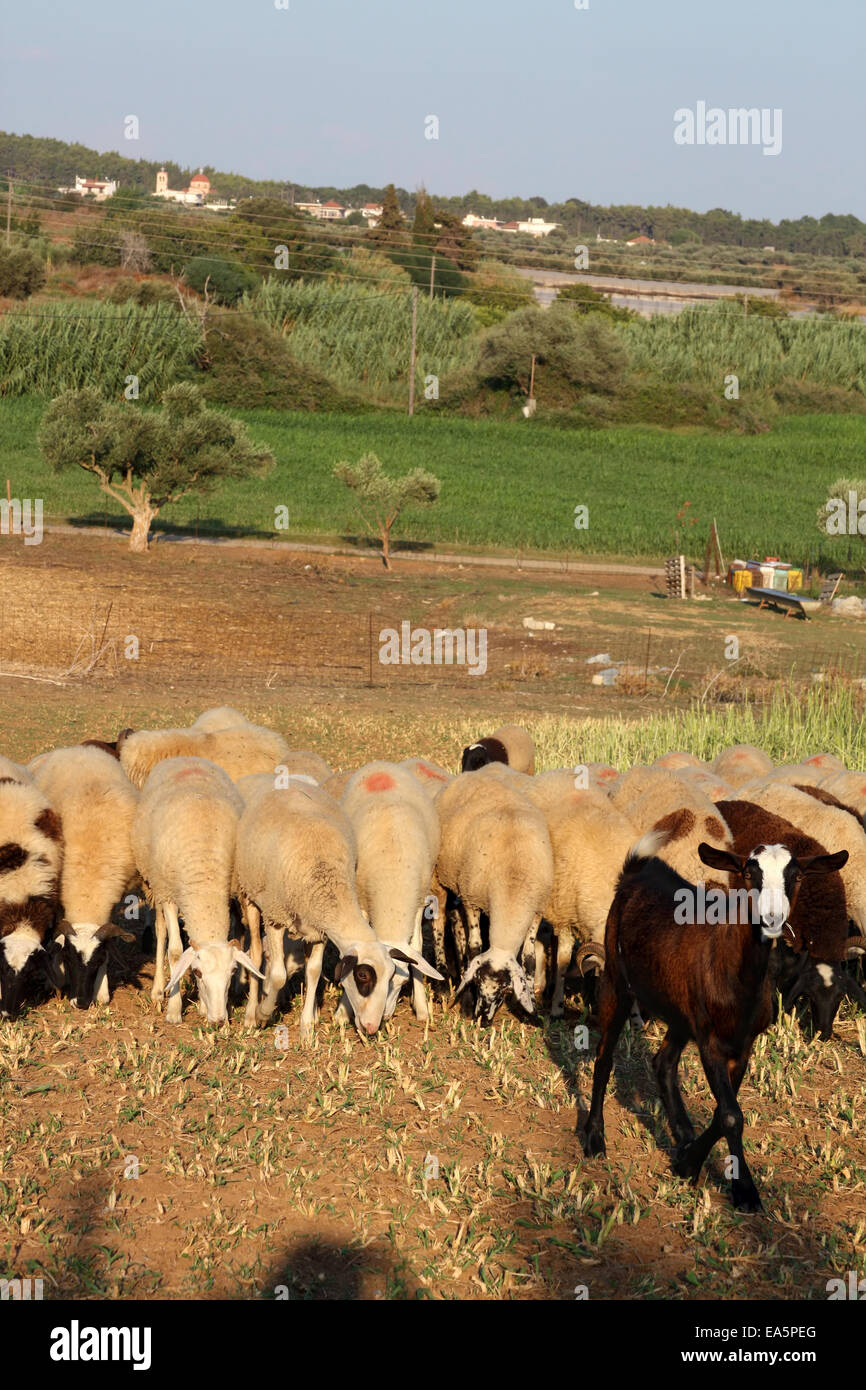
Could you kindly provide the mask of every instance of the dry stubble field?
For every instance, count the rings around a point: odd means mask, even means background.
[[[789,1017],[760,1039],[742,1093],[749,1155],[767,1215],[747,1218],[730,1209],[720,1148],[694,1190],[670,1173],[668,1135],[649,1064],[660,1030],[623,1034],[608,1103],[608,1160],[584,1161],[574,1132],[576,1107],[588,1104],[593,1052],[576,1052],[574,1028],[587,1018],[575,996],[562,1023],[525,1023],[504,1010],[486,1031],[438,1002],[425,1029],[403,1001],[394,1020],[369,1044],[331,1024],[337,991],[328,985],[315,1046],[297,1044],[297,997],[279,1019],[289,1031],[245,1032],[240,1010],[224,1030],[203,1029],[191,1003],[179,1028],[169,1029],[150,1003],[151,963],[126,947],[115,963],[112,1007],[83,1013],[52,999],[0,1030],[0,1272],[45,1277],[47,1297],[574,1298],[578,1286],[598,1298],[826,1298],[827,1279],[863,1267],[866,1232],[866,1021],[844,1005],[833,1042],[821,1043]],[[0,722],[3,754],[22,760],[42,749],[131,725],[187,723],[205,706],[227,700],[340,765],[421,751],[452,766],[467,736],[495,720],[520,719],[537,733],[542,767],[593,756],[586,719],[607,714],[639,722],[685,705],[720,667],[719,647],[732,629],[745,639],[755,691],[792,669],[859,662],[860,635],[833,624],[796,625],[731,607],[722,597],[675,614],[646,580],[612,589],[602,579],[459,571],[407,563],[389,580],[373,562],[265,555],[220,548],[166,546],[137,561],[112,541],[50,537],[34,551],[0,549]],[[490,661],[486,677],[376,669],[368,685],[371,621],[488,625]],[[590,685],[585,655],[608,650],[640,665],[649,629],[651,667],[673,665],[681,648],[684,684],[640,672],[623,693]],[[711,1108],[697,1055],[686,1052],[683,1091],[697,1124],[708,1122]],[[556,620],[557,630],[531,639],[520,623],[525,614]],[[123,657],[123,639],[132,632],[142,639],[138,664]]]

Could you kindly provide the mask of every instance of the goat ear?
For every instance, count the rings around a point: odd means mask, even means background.
[[[800,871],[804,874],[826,874],[841,869],[847,863],[849,856],[847,849],[831,854],[817,855],[798,860]]]
[[[356,954],[347,954],[340,959],[335,970],[334,977],[335,983],[339,983],[345,976],[353,971],[358,962],[358,958]]]
[[[256,967],[248,954],[234,945],[233,950],[233,961],[237,964],[243,965],[249,971],[260,979],[264,980],[264,975]]]
[[[426,960],[421,954],[410,947],[389,947],[389,953],[391,957],[408,963],[422,974],[441,982],[444,977],[432,966]]]
[[[522,967],[516,959],[512,959],[509,963],[509,968],[512,987],[515,995],[519,1002],[527,1012],[531,1013],[535,1012],[535,1002],[532,988]]]
[[[165,991],[166,995],[172,993],[183,976],[192,965],[197,955],[197,951],[192,947],[188,947],[182,954],[174,968]]]
[[[712,846],[702,841],[698,847],[698,854],[701,861],[707,866],[723,871],[735,873],[741,873],[745,862],[743,858],[730,851]]]

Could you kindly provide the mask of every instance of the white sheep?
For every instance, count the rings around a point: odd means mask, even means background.
[[[64,859],[59,889],[64,921],[57,938],[63,950],[66,984],[77,1007],[86,1009],[92,1002],[109,1003],[108,940],[116,936],[131,942],[135,937],[111,921],[112,911],[137,876],[131,841],[132,823],[140,797],[114,756],[94,746],[63,747],[40,757],[34,765],[33,779],[61,817],[64,835]]]
[[[850,771],[828,773],[819,785],[845,804],[856,809],[861,818],[866,814],[866,773]]]
[[[388,946],[411,947],[421,959],[423,915],[427,904],[440,843],[439,816],[426,787],[406,766],[380,761],[365,765],[351,777],[340,802],[353,827],[357,845],[356,889],[358,900],[379,941]],[[391,1018],[403,985],[411,978],[413,1009],[417,1018],[426,1021],[430,1015],[421,975],[442,981],[441,973],[425,965],[398,963],[391,983],[383,1017]]]
[[[652,765],[667,771],[679,772],[688,768],[708,770],[708,765],[695,755],[687,751],[677,750],[657,757]]]
[[[235,847],[239,817],[243,809],[243,800],[223,769],[195,756],[161,760],[147,779],[133,823],[132,840],[134,855],[150,901],[156,910],[157,951],[152,997],[157,1003],[163,996],[167,927],[171,973],[167,988],[166,1021],[180,1023],[182,1011],[180,980],[190,968],[198,980],[199,1010],[214,1024],[226,1020],[229,985],[237,964],[259,974],[256,964],[229,937]],[[179,916],[183,919],[190,946],[184,951],[180,931]]]
[[[592,955],[598,963],[603,962],[605,924],[625,859],[635,840],[635,828],[599,788],[582,788],[572,775],[558,772],[542,774],[533,779],[529,795],[545,814],[554,856],[554,878],[552,891],[543,913],[556,938],[556,968],[550,1013],[555,1018],[563,1014],[565,979],[576,940],[582,950],[582,964]],[[540,980],[536,974],[536,992]]]
[[[306,973],[306,991],[301,1020],[301,1039],[309,1039],[317,1014],[316,992],[321,972],[326,939],[333,941],[341,955],[334,980],[343,984],[359,1033],[372,1035],[381,1023],[397,961],[427,965],[411,948],[386,947],[377,940],[358,903],[355,888],[356,842],[350,821],[331,796],[319,787],[290,785],[252,795],[239,823],[236,860],[236,882],[239,896],[250,924],[264,922],[269,950],[267,982],[257,1017],[263,1023],[272,1014],[285,977],[282,947],[282,932],[311,944]]]
[[[60,818],[26,770],[0,756],[0,1017],[15,1018],[30,987],[43,975],[53,985],[61,983],[55,969],[52,935],[59,911],[59,885],[63,856],[63,838]]]
[[[732,838],[715,805],[696,785],[671,774],[661,772],[643,795],[618,807],[628,818],[640,836],[654,830],[667,833],[666,842],[658,853],[659,857],[689,882],[698,883],[706,879],[705,866],[698,853],[698,846],[704,842],[717,849],[731,850]]]
[[[764,776],[773,770],[773,760],[761,749],[749,744],[742,744],[727,747],[718,754],[711,765],[711,770],[731,784],[736,789],[747,781]]]
[[[452,780],[452,774],[436,762],[422,757],[405,759],[399,765],[409,771],[425,789],[430,797],[435,797],[441,787]]]
[[[444,914],[447,889],[459,896],[471,947],[480,940],[480,917],[483,912],[489,919],[489,949],[472,956],[458,987],[458,995],[473,981],[478,982],[474,1014],[489,1023],[506,994],[512,990],[526,1010],[534,1010],[534,996],[518,957],[527,939],[534,936],[551,893],[554,876],[553,851],[543,813],[526,796],[518,779],[497,774],[494,764],[458,776],[438,793],[436,802],[443,834],[434,882],[440,914]]]
[[[281,761],[279,770],[289,775],[305,775],[311,778],[318,784],[323,784],[333,776],[333,770],[325,760],[317,753],[306,750],[292,750]]]
[[[249,726],[249,722],[241,712],[229,706],[220,706],[205,710],[192,724],[190,728],[204,732],[212,732],[230,728],[241,728]]]
[[[130,734],[124,741],[120,750],[120,763],[133,785],[141,789],[154,769],[162,760],[178,757],[195,757],[208,760],[224,770],[232,780],[257,772],[273,772],[289,757],[289,748],[284,738],[273,730],[247,724],[242,727],[205,731],[194,729],[140,730]]]

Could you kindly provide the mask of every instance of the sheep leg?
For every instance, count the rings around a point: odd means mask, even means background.
[[[151,994],[152,1001],[161,1007],[166,983],[165,972],[166,943],[167,931],[162,906],[157,905],[155,913],[156,959],[155,958],[154,979]]]
[[[284,955],[284,928],[265,921],[265,928],[268,946],[268,962],[263,996],[257,1007],[255,1020],[262,1025],[274,1014],[279,993],[286,981],[286,973]]]
[[[674,1170],[696,1182],[701,1169],[713,1146],[722,1136],[726,1139],[733,1164],[734,1175],[730,1181],[733,1206],[754,1212],[763,1210],[761,1200],[745,1159],[742,1141],[744,1117],[737,1101],[737,1092],[748,1061],[746,1054],[735,1060],[725,1059],[711,1041],[699,1048],[706,1077],[717,1103],[713,1118],[708,1128],[687,1147]]]
[[[556,968],[553,993],[551,1003],[551,1017],[562,1017],[564,1010],[565,977],[571,963],[575,939],[572,930],[568,927],[563,927],[558,932],[556,938]]]
[[[447,889],[443,888],[434,873],[431,883],[431,893],[435,898],[431,923],[434,953],[434,962],[438,971],[448,980],[450,974],[445,941],[448,899]],[[439,990],[445,991],[448,985],[439,985]],[[438,986],[434,985],[434,993]]]
[[[243,904],[243,914],[250,936],[250,955],[256,967],[260,970],[263,954],[261,932],[261,915],[258,908],[251,901]],[[248,997],[244,1016],[245,1024],[251,1027],[255,1026],[259,993],[259,978],[250,974]]]
[[[412,1007],[416,1018],[424,1022],[429,1021],[429,1008],[423,978],[415,967],[410,967],[412,986]],[[411,946],[420,953],[422,949],[422,933],[423,907],[418,910],[411,940]]]
[[[661,1098],[667,1115],[671,1131],[678,1147],[682,1149],[695,1139],[695,1131],[685,1106],[678,1082],[678,1064],[687,1039],[686,1035],[678,1034],[670,1027],[665,1038],[653,1061]]]
[[[305,995],[300,1026],[300,1034],[302,1042],[311,1042],[313,1035],[313,1031],[318,1012],[317,999],[317,990],[322,971],[325,942],[312,944],[307,961],[305,985]]]
[[[594,1069],[591,1106],[583,1138],[584,1153],[588,1157],[606,1154],[603,1110],[605,1094],[612,1066],[615,1047],[629,1012],[632,998],[605,973],[602,978],[599,995],[599,1018],[601,1033]]]
[[[468,956],[467,963],[482,952],[481,915],[480,909],[463,904],[467,928],[468,950]]]
[[[168,960],[172,971],[183,953],[183,946],[177,909],[174,904],[166,903],[163,906],[163,915],[168,927]],[[166,1009],[166,1023],[180,1023],[182,1018],[182,1004],[181,981],[178,981],[169,997]]]

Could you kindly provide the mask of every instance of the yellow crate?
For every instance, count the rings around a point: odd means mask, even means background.
[[[787,588],[789,592],[801,590],[803,586],[803,574],[802,570],[793,568],[788,571],[788,579]]]
[[[731,578],[732,586],[736,592],[740,592],[745,588],[760,582],[760,575],[754,571],[744,569],[731,571]]]

